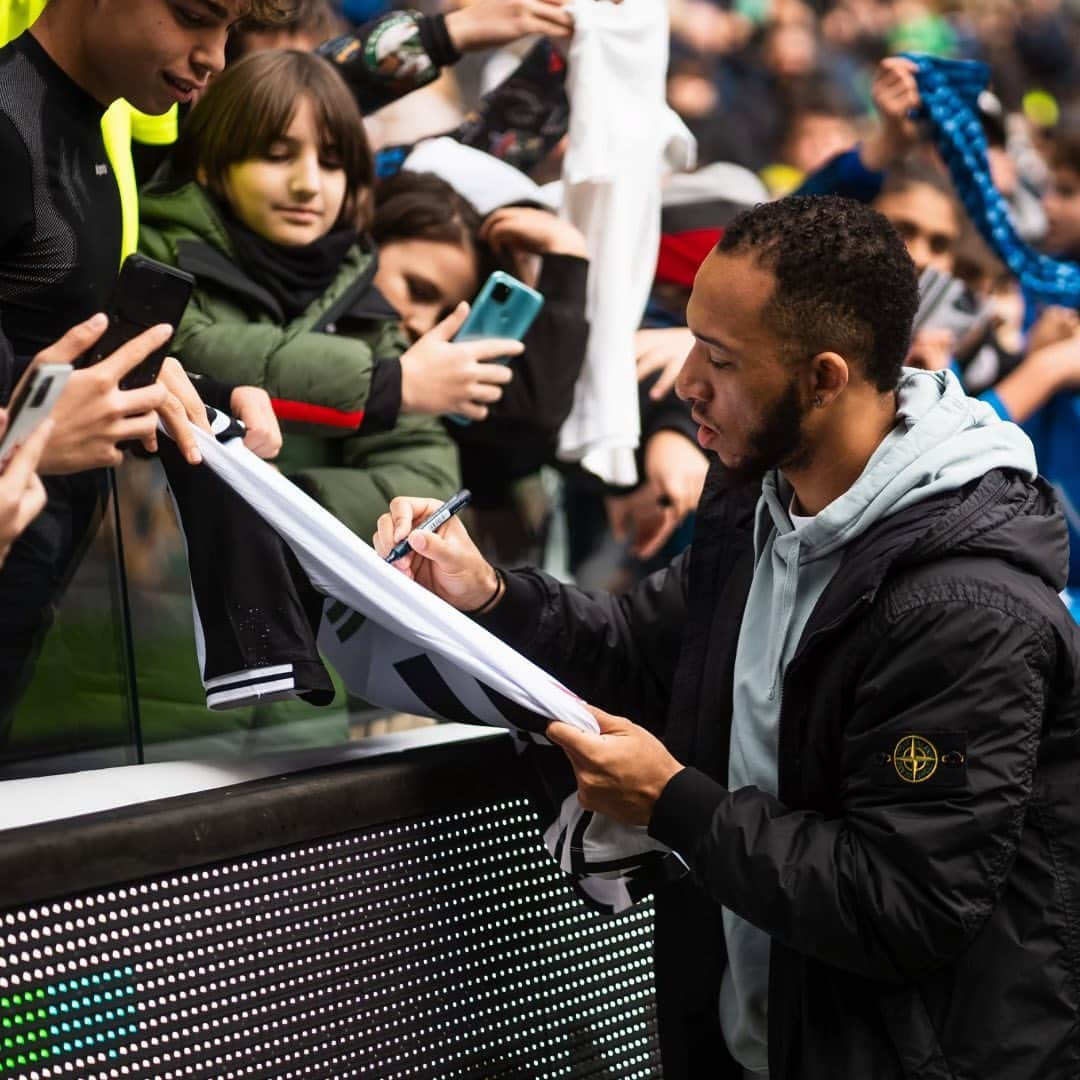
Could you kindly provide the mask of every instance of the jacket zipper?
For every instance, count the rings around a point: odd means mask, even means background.
[[[327,326],[333,323],[352,307],[357,297],[369,289],[377,268],[377,256],[373,256],[369,267],[362,276],[352,283],[339,298],[330,305],[314,323],[311,328],[313,332],[321,332]]]

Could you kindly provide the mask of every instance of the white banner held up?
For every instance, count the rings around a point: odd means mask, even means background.
[[[290,547],[315,588],[331,599],[326,603],[319,644],[351,690],[377,705],[450,719],[486,723],[540,735],[547,720],[560,719],[584,731],[597,732],[597,724],[580,699],[547,673],[466,616],[392,568],[343,524],[269,465],[246,449],[239,438],[224,444],[192,426],[205,463],[256,510]]]

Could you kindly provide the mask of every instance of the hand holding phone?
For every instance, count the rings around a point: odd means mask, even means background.
[[[502,271],[496,271],[491,274],[475,300],[465,322],[452,340],[461,342],[491,339],[508,339],[522,341],[545,302],[542,294]],[[447,418],[461,425],[471,423],[469,418],[459,414],[451,414]],[[508,363],[514,358],[509,356],[495,357],[495,362]]]
[[[523,348],[520,342],[510,339],[486,339],[464,342],[451,340],[468,317],[468,307],[463,301],[457,308],[416,341],[401,357],[401,412],[441,416],[450,413],[461,413],[478,420],[486,418],[489,405],[501,399],[503,386],[512,380],[514,374],[505,363],[490,363],[495,359],[519,354]]]
[[[159,413],[170,397],[167,388],[158,383],[126,392],[119,388],[120,380],[146,357],[169,340],[171,326],[152,327],[94,366],[74,370],[53,412],[55,426],[41,461],[40,471],[44,474],[66,474],[118,464],[122,458],[118,443],[135,440],[150,446],[156,438]],[[105,314],[99,314],[72,327],[58,340],[36,355],[35,364],[74,364],[88,355],[109,325]]]
[[[496,338],[522,340],[544,304],[544,298],[540,293],[503,271],[495,271],[489,277],[474,301],[465,322],[454,336],[453,341],[469,341]],[[501,358],[501,362],[509,362],[510,358]]]
[[[56,404],[73,371],[70,364],[45,362],[32,364],[19,381],[12,395],[7,414],[7,425],[0,442],[0,472],[13,454],[48,416]]]
[[[93,364],[116,352],[119,348],[153,326],[168,324],[174,328],[178,325],[189,300],[195,280],[191,274],[136,253],[127,257],[122,266],[108,311],[109,326],[85,358],[85,364]],[[165,341],[120,381],[120,389],[129,390],[150,385],[156,380],[168,351],[169,341]]]
[[[0,564],[1,566],[12,544],[44,507],[47,499],[46,491],[37,471],[42,454],[52,432],[53,422],[47,418],[16,448],[0,472]],[[6,416],[0,410],[0,434],[4,431]]]

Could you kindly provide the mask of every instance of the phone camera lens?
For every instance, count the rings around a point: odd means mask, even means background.
[[[40,406],[45,399],[53,382],[53,376],[47,376],[40,384],[30,403],[31,407],[35,408]]]
[[[511,291],[508,285],[502,282],[495,284],[492,290],[492,299],[498,303],[503,303],[509,298]]]

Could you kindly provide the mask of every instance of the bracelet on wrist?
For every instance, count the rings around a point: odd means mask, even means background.
[[[472,616],[485,614],[489,609],[493,607],[501,595],[506,582],[505,573],[498,567],[493,568],[496,579],[495,589],[485,602],[478,607],[462,612],[467,615]]]

